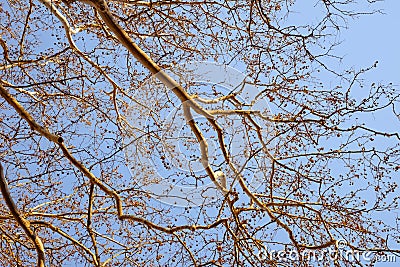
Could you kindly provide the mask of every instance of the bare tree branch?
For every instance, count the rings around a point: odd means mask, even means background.
[[[11,213],[19,225],[24,231],[34,245],[37,252],[37,267],[45,267],[45,250],[42,242],[39,236],[35,232],[35,231],[31,229],[31,223],[23,217],[18,209],[11,196],[6,178],[5,177],[3,167],[0,162],[0,188],[4,199]]]

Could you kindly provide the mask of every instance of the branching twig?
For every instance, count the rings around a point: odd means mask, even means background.
[[[6,179],[4,173],[2,164],[0,162],[0,186],[1,192],[8,208],[18,224],[19,224],[29,238],[34,244],[38,256],[37,261],[37,267],[45,267],[45,252],[43,244],[41,240],[31,228],[31,223],[23,217],[18,209],[11,196]]]

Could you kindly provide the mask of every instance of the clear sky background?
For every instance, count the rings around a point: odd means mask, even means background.
[[[344,69],[353,68],[357,70],[369,67],[373,65],[375,61],[379,62],[376,68],[366,73],[362,77],[365,81],[366,89],[355,87],[352,91],[354,95],[367,93],[371,83],[377,83],[387,84],[392,83],[400,93],[400,0],[385,0],[368,6],[367,0],[359,0],[364,3],[365,11],[371,10],[372,8],[381,10],[384,14],[363,15],[356,18],[347,20],[348,29],[342,29],[338,39],[342,42],[332,53],[338,56],[343,56],[341,63],[334,63],[341,66],[329,65],[334,69]],[[362,117],[363,122],[365,121],[369,127],[392,132],[400,132],[400,118],[396,118],[391,112],[387,111],[376,112],[373,116],[368,116]],[[310,0],[296,2],[299,12],[294,14],[294,20],[303,21],[307,20],[312,21],[315,8],[316,1]],[[381,212],[375,215],[392,225],[395,224],[396,217],[400,217],[400,211],[392,212]],[[376,264],[377,267],[391,267],[400,266],[400,257],[398,256],[395,262],[391,263],[387,262],[381,262]],[[393,179],[400,185],[400,173],[395,171]],[[391,241],[392,249],[400,249],[400,244]],[[400,103],[397,103],[397,111],[400,111]],[[360,5],[356,5],[355,10],[359,11]]]
[[[370,67],[375,61],[379,61],[377,68],[373,69],[362,76],[368,86],[372,83],[380,83],[385,84],[392,83],[400,93],[400,0],[384,0],[374,4],[369,8],[381,9],[384,14],[363,15],[357,18],[348,20],[348,30],[343,29],[341,33],[340,39],[342,43],[337,49],[337,55],[344,56],[342,63],[344,68],[349,67],[353,67],[357,69]],[[376,113],[368,119],[367,126],[378,129],[393,132],[400,132],[400,118],[396,118],[393,113],[388,110]],[[352,91],[356,94],[364,92],[368,90],[359,88]],[[400,103],[397,103],[397,111],[400,111]]]
[[[343,43],[340,47],[339,51],[345,54],[344,64],[352,66],[358,66],[365,67],[371,65],[375,60],[379,60],[378,68],[368,74],[369,79],[384,82],[392,82],[399,87],[400,83],[400,52],[399,48],[400,38],[400,0],[386,0],[376,4],[376,7],[382,7],[384,14],[379,14],[362,16],[354,20],[349,20],[349,29],[342,32]]]
[[[356,19],[348,19],[348,30],[343,29],[340,37],[342,44],[336,50],[335,54],[344,56],[342,63],[344,68],[348,67],[363,68],[371,66],[376,61],[378,61],[378,67],[363,76],[368,82],[385,83],[393,83],[400,91],[400,0],[385,0],[374,5],[376,8],[380,8],[386,14],[378,14],[361,16]],[[391,131],[400,132],[400,124],[399,120],[393,117],[388,118],[386,113],[374,114],[374,120],[369,123],[376,123],[377,127],[383,127]],[[379,263],[375,266],[382,267],[400,266],[400,257],[397,257],[397,263]],[[394,213],[385,215],[388,221],[393,221],[400,212],[399,210],[397,215]],[[393,179],[397,180],[400,186],[400,174],[398,171]],[[298,2],[304,1],[310,3],[315,3],[317,0],[298,0]],[[305,10],[303,15],[307,16],[310,15],[310,10]],[[394,249],[400,249],[399,245]],[[367,0],[359,0],[362,1],[367,2]],[[400,102],[398,106],[400,110]]]
[[[377,4],[376,7],[380,7],[385,14],[379,14],[362,16],[357,19],[348,21],[349,30],[342,30],[341,38],[343,42],[340,46],[337,51],[344,56],[343,66],[353,66],[357,68],[367,67],[373,64],[376,60],[379,62],[377,68],[367,73],[364,77],[366,81],[387,83],[392,82],[399,91],[400,89],[400,0],[386,0]],[[374,114],[374,121],[378,127],[384,127],[389,130],[399,132],[400,128],[399,120],[393,117],[389,118],[386,113]],[[382,262],[375,265],[379,267],[389,267],[400,266],[400,257],[397,257],[397,262],[394,263]],[[398,214],[393,213],[385,215],[388,221],[393,221]],[[400,174],[393,178],[400,182]]]
[[[360,77],[365,80],[364,89],[357,86],[352,87],[352,95],[359,99],[367,94],[369,87],[372,83],[385,85],[392,83],[400,93],[400,52],[399,48],[400,44],[400,0],[378,0],[374,4],[369,4],[367,0],[357,0],[358,4],[342,6],[346,10],[351,9],[357,12],[369,12],[380,9],[381,13],[361,15],[353,18],[346,17],[346,24],[337,17],[333,18],[342,26],[347,25],[347,29],[342,28],[338,36],[334,36],[328,43],[335,40],[342,43],[330,53],[336,56],[343,57],[342,62],[335,59],[323,58],[322,60],[329,68],[339,72],[352,68],[356,70],[370,67],[378,60],[377,67],[369,71]],[[293,25],[307,24],[314,25],[326,16],[326,9],[319,1],[309,0],[295,1],[295,5],[291,8],[292,12],[286,21],[281,23],[286,26]],[[388,112],[379,112],[371,116],[362,118],[367,121],[367,126],[384,131],[395,132],[399,132],[400,126],[400,120]],[[337,81],[332,81],[332,76],[323,81],[327,87],[336,85]],[[400,103],[398,103],[397,110],[400,110]]]

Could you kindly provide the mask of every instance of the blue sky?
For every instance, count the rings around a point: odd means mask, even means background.
[[[384,14],[377,14],[361,16],[356,18],[347,20],[348,29],[342,29],[338,40],[342,42],[336,49],[333,54],[344,57],[339,66],[330,66],[334,68],[344,69],[351,68],[358,69],[370,67],[375,61],[379,62],[376,68],[366,73],[363,78],[368,89],[371,83],[384,84],[392,83],[400,91],[400,53],[399,49],[400,37],[400,0],[385,0],[370,6],[364,5],[367,10],[372,8],[381,9]],[[391,132],[399,132],[400,126],[400,118],[396,118],[391,112],[386,111],[376,113],[372,116],[363,116],[362,119],[367,122],[368,126],[373,128],[384,129]],[[310,13],[316,2],[317,1],[297,1],[299,13],[292,15],[295,20],[308,21],[314,21],[313,17],[314,13]],[[380,217],[390,224],[394,224],[396,216],[399,216],[399,212],[382,212],[374,215]],[[396,257],[396,262],[381,262],[376,264],[377,267],[390,267],[399,266],[400,257]],[[353,94],[357,95],[367,91],[367,89],[354,88]],[[398,181],[400,180],[399,174],[397,171],[392,178]],[[397,111],[400,111],[400,103],[397,103]],[[397,244],[395,249],[399,249],[399,244]],[[366,0],[362,0],[358,2],[366,2]]]
[[[367,81],[387,83],[391,82],[400,90],[400,53],[399,49],[400,37],[400,0],[387,0],[376,5],[383,9],[384,14],[377,14],[370,16],[362,16],[357,19],[348,21],[349,29],[342,32],[341,38],[343,41],[342,45],[338,48],[338,52],[345,56],[343,62],[344,66],[365,67],[372,65],[377,60],[379,63],[377,68],[369,72],[365,77]],[[378,126],[386,128],[390,130],[399,132],[399,120],[393,117],[389,118],[386,113],[374,114],[374,121]],[[397,257],[397,263],[381,262],[375,265],[378,267],[384,267],[399,266],[400,257]],[[386,219],[390,220],[395,219],[388,214]],[[392,177],[398,180],[398,173],[396,177]]]
[[[343,67],[350,67],[361,68],[371,66],[375,61],[379,61],[378,68],[367,73],[364,77],[371,82],[378,82],[387,83],[391,82],[400,89],[400,53],[398,49],[400,38],[400,0],[387,0],[377,4],[386,14],[379,14],[362,16],[353,20],[348,20],[348,30],[342,30],[340,38],[343,42],[336,50],[336,54],[344,56],[343,63]],[[390,128],[391,131],[399,131],[400,127],[399,121],[394,118],[387,118],[385,114],[375,114],[375,120],[371,123],[376,123],[377,126]],[[381,267],[399,266],[400,257],[397,257],[397,263],[382,263],[375,265]],[[316,2],[316,0],[298,0],[298,2],[305,1]],[[393,216],[386,215],[388,220],[392,220]],[[392,177],[400,181],[398,172],[396,177]],[[397,123],[388,123],[392,120]]]
[[[379,61],[378,68],[367,75],[372,80],[390,82],[398,86],[400,85],[400,54],[399,50],[400,34],[400,0],[386,0],[376,6],[382,7],[384,14],[379,14],[362,16],[354,20],[349,20],[349,29],[342,32],[342,38],[344,42],[341,46],[339,51],[345,55],[344,64],[352,66],[358,66],[365,67],[372,64],[377,60]]]
[[[363,77],[368,85],[372,83],[381,83],[385,84],[392,83],[400,91],[400,53],[399,49],[400,37],[400,0],[386,0],[373,5],[377,8],[381,9],[384,14],[378,14],[361,16],[355,19],[348,20],[348,29],[342,31],[340,38],[343,42],[337,49],[337,55],[344,55],[343,62],[343,67],[354,67],[355,69],[366,68],[372,65],[375,61],[379,62],[376,68],[366,73]],[[393,132],[399,132],[400,127],[399,118],[396,118],[390,111],[375,113],[368,122],[371,127],[383,129]],[[398,102],[397,111],[400,107]],[[352,92],[357,93],[357,89]],[[360,93],[362,89],[358,89]]]

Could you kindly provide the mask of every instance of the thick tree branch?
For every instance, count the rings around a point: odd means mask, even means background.
[[[172,227],[164,227],[142,218],[132,215],[124,214],[123,209],[123,203],[118,193],[108,187],[91,172],[79,161],[74,157],[65,145],[62,138],[49,132],[47,129],[39,125],[32,117],[20,104],[14,97],[10,95],[6,89],[0,84],[0,94],[7,102],[11,104],[24,120],[26,120],[33,130],[37,131],[41,135],[58,145],[67,159],[88,178],[104,192],[115,199],[118,218],[121,220],[131,220],[145,225],[149,228],[158,230],[170,234],[179,231],[186,230],[209,229],[214,228],[226,220],[227,219],[221,219],[211,224],[203,226],[199,225],[187,225]]]
[[[0,162],[0,186],[1,192],[8,208],[16,221],[24,231],[28,237],[33,243],[37,252],[37,267],[45,267],[45,252],[43,244],[41,240],[31,228],[30,221],[26,220],[21,214],[13,200],[11,196],[5,176],[2,164]]]

